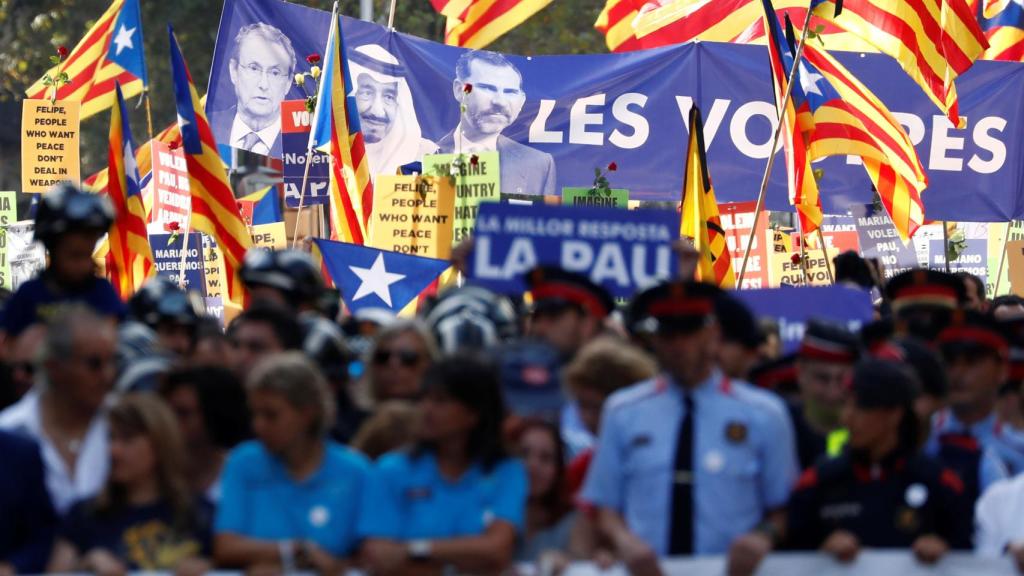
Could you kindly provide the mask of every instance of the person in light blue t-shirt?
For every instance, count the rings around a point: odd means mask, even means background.
[[[214,552],[218,565],[251,569],[265,568],[276,571],[314,570],[320,573],[341,573],[358,546],[356,528],[369,476],[369,461],[361,455],[326,439],[333,420],[333,403],[325,380],[312,363],[299,352],[290,352],[269,357],[255,366],[247,384],[253,431],[258,440],[240,444],[229,456],[222,476],[222,494],[215,521]]]
[[[503,443],[502,426],[505,412],[495,367],[473,356],[457,355],[435,364],[425,376],[425,395],[418,405],[419,417],[416,443],[411,449],[386,455],[377,462],[365,499],[365,507],[360,519],[358,534],[366,539],[362,547],[363,557],[373,574],[407,574],[427,570],[454,569],[460,572],[497,573],[511,562],[517,535],[522,533],[527,495],[527,478],[522,462],[508,458]]]

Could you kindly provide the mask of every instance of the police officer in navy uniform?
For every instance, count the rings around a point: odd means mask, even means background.
[[[971,523],[966,520],[970,506],[961,481],[956,474],[919,450],[919,427],[913,406],[918,387],[916,376],[904,365],[888,360],[869,359],[859,363],[855,369],[850,394],[844,405],[843,420],[849,431],[848,447],[843,454],[835,458],[822,460],[803,474],[790,500],[786,539],[794,549],[823,550],[841,561],[852,561],[861,548],[911,548],[920,561],[935,562],[951,548],[968,550],[971,546]]]
[[[651,342],[664,373],[651,381],[643,382],[613,394],[606,404],[595,456],[580,497],[613,543],[616,552],[634,574],[659,574],[658,557],[730,553],[730,574],[751,572],[761,557],[770,551],[782,527],[784,508],[797,475],[793,430],[784,405],[777,397],[744,382],[728,379],[718,368],[715,361],[721,334],[714,312],[720,289],[708,284],[675,281],[649,289],[635,298],[629,313],[631,328],[653,334]]]
[[[891,307],[895,333],[899,336],[913,336],[932,343],[937,336],[950,322],[954,311],[963,306],[966,301],[966,291],[964,282],[952,274],[926,269],[913,269],[894,276],[885,286],[886,298]]]

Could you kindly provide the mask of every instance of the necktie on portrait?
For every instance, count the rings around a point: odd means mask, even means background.
[[[669,555],[674,556],[693,554],[693,528],[694,524],[693,497],[694,474],[693,469],[693,454],[695,407],[691,392],[684,391],[684,412],[677,441],[672,488],[672,510]]]
[[[263,153],[261,149],[267,148],[266,146],[262,141],[257,133],[253,131],[244,136],[241,143],[241,149],[251,151],[255,153]]]

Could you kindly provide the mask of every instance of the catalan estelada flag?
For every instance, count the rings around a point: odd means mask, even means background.
[[[172,28],[168,25],[173,86],[176,102],[177,120],[181,138],[181,147],[185,156],[191,192],[191,228],[212,236],[224,255],[228,300],[239,306],[244,305],[245,295],[239,272],[246,251],[251,245],[251,237],[241,216],[225,170],[217,149],[217,145]]]
[[[964,0],[812,0],[811,5],[816,15],[864,38],[881,52],[892,56],[904,70],[948,117],[954,126],[961,126],[958,108],[958,100],[954,79],[968,69],[990,46],[974,14]]]
[[[279,195],[277,186],[271,185],[249,195],[238,199],[240,203],[249,203],[253,204],[251,225],[256,226],[281,222],[284,220],[281,208],[281,200]]]
[[[981,58],[988,60],[1024,61],[1024,0],[985,0],[982,4],[979,0],[976,8],[979,22],[989,42],[989,47]]]
[[[703,134],[704,128],[700,110],[695,105],[690,110],[689,125],[690,134],[687,155],[687,161],[682,192],[680,235],[693,239],[695,248],[700,255],[697,270],[698,280],[714,283],[723,288],[735,288],[736,282],[725,232],[722,226],[718,207],[708,168]]]
[[[795,85],[791,96],[783,107],[789,78],[794,65],[794,59],[779,25],[778,18],[770,0],[762,0],[764,27],[766,31],[770,66],[778,117],[783,126],[782,136],[787,172],[787,182],[790,201],[796,208],[800,219],[801,233],[808,234],[818,229],[823,217],[817,185],[810,164],[809,144],[806,140],[806,126],[800,125],[797,110],[801,93]]]
[[[107,109],[115,104],[115,84],[120,83],[123,96],[130,97],[139,94],[148,84],[144,55],[141,20],[138,0],[115,0],[106,11],[79,42],[60,66],[60,71],[68,75],[70,81],[60,86],[55,99],[81,102],[81,117],[85,118]],[[44,99],[53,96],[52,88],[45,86],[42,78],[25,91],[29,99]],[[52,77],[57,76],[57,65],[47,72]]]
[[[127,300],[154,271],[154,261],[146,227],[146,215],[139,183],[140,178],[135,160],[134,145],[124,101],[119,84],[115,84],[116,105],[112,108],[108,150],[108,173],[110,177],[107,192],[115,208],[116,218],[108,234],[107,272],[114,287],[122,299]]]
[[[437,12],[447,17],[445,43],[451,45],[477,49],[485,47],[548,5],[553,0],[430,0]]]
[[[325,52],[325,62],[310,132],[309,149],[317,149],[330,155],[330,216],[333,238],[349,243],[364,244],[368,236],[367,232],[373,205],[373,187],[354,92],[354,87],[348,70],[345,47],[339,16],[334,14]]]

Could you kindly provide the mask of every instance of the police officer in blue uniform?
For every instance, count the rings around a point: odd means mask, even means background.
[[[967,520],[970,506],[959,478],[933,458],[921,454],[919,450],[919,427],[913,405],[919,386],[915,375],[905,366],[892,361],[871,359],[860,362],[854,370],[851,391],[844,404],[843,420],[849,431],[848,447],[839,457],[822,460],[804,473],[793,494],[789,506],[787,540],[794,549],[821,550],[843,561],[851,561],[862,547],[885,548],[911,548],[919,559],[926,562],[936,562],[949,548],[970,549],[971,523]]]
[[[630,328],[653,334],[651,341],[664,374],[616,393],[605,404],[599,441],[581,496],[632,573],[658,574],[657,557],[722,554],[730,551],[731,573],[748,571],[770,550],[782,526],[785,505],[798,473],[792,426],[783,403],[774,395],[723,375],[715,361],[721,334],[714,312],[720,290],[709,284],[676,281],[659,285],[639,295],[630,306]]]

